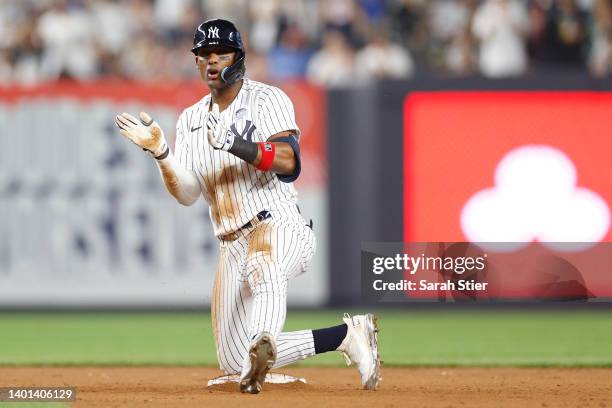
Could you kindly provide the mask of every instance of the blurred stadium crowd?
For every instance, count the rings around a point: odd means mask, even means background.
[[[522,76],[539,69],[572,70],[583,71],[598,77],[608,77],[612,69],[612,0],[290,0],[0,0],[0,83],[30,85],[61,78],[85,81],[107,76],[154,82],[195,78],[196,69],[189,52],[195,27],[204,19],[221,16],[233,20],[244,35],[248,48],[247,63],[248,75],[254,79],[275,80],[302,78],[329,87],[346,87],[364,84],[379,78],[408,78],[423,75],[462,77],[476,75],[494,78]]]

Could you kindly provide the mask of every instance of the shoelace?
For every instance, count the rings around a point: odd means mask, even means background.
[[[347,365],[348,366],[350,366],[352,363],[352,361],[346,352],[343,351],[342,354]]]
[[[344,351],[341,352],[345,361],[348,367],[349,366],[353,363],[348,354]],[[346,313],[344,313],[344,318],[350,319],[353,326],[355,326],[355,322],[353,318],[350,314]]]

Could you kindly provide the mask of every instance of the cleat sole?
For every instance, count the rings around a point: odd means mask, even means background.
[[[259,340],[256,341],[249,351],[249,355],[251,368],[249,372],[244,379],[240,381],[240,391],[243,393],[257,394],[262,390],[266,375],[273,366],[276,361],[276,351],[270,336],[264,333]]]
[[[363,389],[370,390],[376,390],[378,386],[381,379],[380,372],[380,368],[381,364],[378,349],[378,339],[377,339],[379,331],[378,317],[373,314],[367,314],[366,319],[370,333],[368,340],[369,340],[370,349],[372,350],[372,356],[375,362],[375,368],[372,375],[366,382]]]

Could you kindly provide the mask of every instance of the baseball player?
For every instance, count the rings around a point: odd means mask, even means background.
[[[231,22],[215,18],[198,25],[192,48],[197,68],[210,93],[183,111],[177,122],[174,153],[169,148],[161,128],[147,113],[141,112],[138,118],[126,113],[116,116],[116,122],[121,134],[149,153],[155,159],[168,192],[182,205],[192,205],[202,194],[208,203],[215,234],[220,243],[220,257],[213,290],[211,309],[213,330],[219,366],[228,374],[240,374],[239,388],[242,392],[257,393],[262,389],[267,372],[274,367],[280,367],[316,354],[336,350],[343,352],[348,365],[356,363],[364,389],[376,389],[380,378],[376,319],[372,314],[351,316],[345,314],[342,325],[322,329],[282,332],[286,314],[287,281],[304,272],[315,251],[315,237],[311,228],[301,216],[297,203],[297,193],[292,183],[298,178],[301,168],[299,140],[301,132],[295,121],[293,105],[285,93],[278,88],[245,78],[245,52],[240,33]]]

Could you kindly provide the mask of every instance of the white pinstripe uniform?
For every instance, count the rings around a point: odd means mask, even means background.
[[[195,172],[203,193],[209,204],[215,234],[220,240],[220,258],[213,290],[211,310],[213,329],[220,368],[229,374],[240,373],[250,340],[263,331],[273,334],[276,341],[277,355],[276,368],[315,354],[312,330],[281,333],[286,315],[287,281],[304,272],[315,251],[316,240],[313,233],[297,209],[297,193],[292,183],[284,183],[273,172],[263,172],[228,152],[213,149],[208,142],[206,134],[207,115],[211,101],[210,94],[180,114],[177,124],[175,155],[180,165]],[[299,129],[295,121],[292,103],[285,93],[275,87],[244,78],[239,94],[220,115],[220,122],[237,136],[255,142],[264,142],[272,135],[293,129],[299,138]],[[256,216],[263,211],[269,211],[271,217],[261,221]],[[241,228],[248,223],[253,224],[246,228]]]

